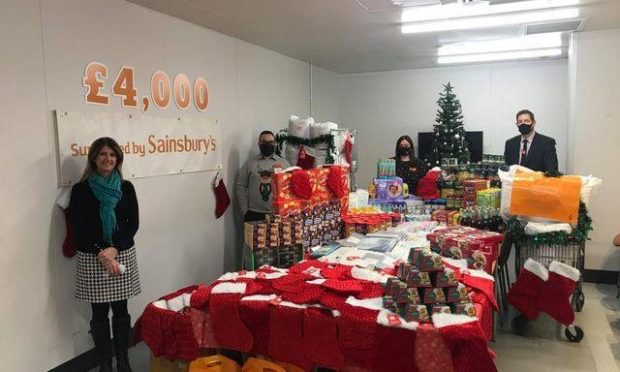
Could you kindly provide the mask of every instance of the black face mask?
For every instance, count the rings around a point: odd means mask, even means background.
[[[519,132],[523,135],[528,135],[532,130],[532,126],[527,124],[519,124],[518,127]]]
[[[411,154],[411,149],[410,147],[400,146],[398,148],[398,155],[401,156],[407,156]]]
[[[260,151],[263,156],[268,157],[272,155],[274,153],[275,149],[275,144],[271,143],[262,143],[264,144],[259,144]]]

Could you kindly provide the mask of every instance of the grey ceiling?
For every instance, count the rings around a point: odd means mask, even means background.
[[[445,43],[523,35],[527,29],[525,25],[479,30],[442,32],[429,34],[403,35],[400,31],[400,8],[393,6],[390,0],[126,0],[143,6],[205,27],[327,69],[339,73],[351,73],[420,68],[436,66],[436,47]],[[583,7],[581,13],[584,21],[579,30],[595,30],[620,27],[620,0],[595,0],[591,4]]]

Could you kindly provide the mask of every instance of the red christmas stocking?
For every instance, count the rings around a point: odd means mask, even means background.
[[[219,171],[218,171],[213,181],[212,185],[215,195],[216,201],[216,205],[215,214],[218,219],[222,216],[230,204],[230,198],[223,180]]]
[[[140,316],[136,321],[134,324],[133,329],[131,342],[131,346],[134,346],[143,341],[142,334],[142,316]]]
[[[134,336],[134,340],[141,339],[147,344],[155,356],[165,355],[171,358],[178,358],[178,353],[177,344],[175,336],[175,321],[178,314],[176,311],[181,311],[184,307],[184,294],[188,295],[198,288],[197,286],[189,286],[162,297],[157,301],[148,304],[139,320],[139,337]],[[189,337],[194,338],[191,323],[191,317],[188,316],[189,322]]]
[[[139,339],[143,340],[155,356],[159,356],[162,355],[164,347],[164,337],[162,327],[162,318],[167,310],[159,308],[153,303],[149,303],[146,307],[142,315],[139,320],[140,328],[140,335]],[[155,302],[161,302],[160,300]]]
[[[465,315],[443,314],[434,314],[432,318],[434,324],[438,329],[447,347],[451,350],[453,365],[455,372],[496,372],[497,370],[492,359],[487,345],[487,341],[478,322],[477,318],[469,317]]]
[[[190,301],[190,306],[195,309],[204,310],[208,307],[208,303],[213,286],[206,286],[203,284],[197,286],[197,288],[192,294]]]
[[[346,295],[347,294],[356,294],[360,293],[363,289],[360,281],[356,280],[347,280],[327,279],[322,285],[329,290],[342,294]]]
[[[303,327],[304,341],[306,356],[316,365],[329,368],[335,370],[342,370],[344,366],[344,358],[338,346],[338,338],[336,320],[328,310],[312,307],[305,310],[304,315]]]
[[[310,199],[312,196],[312,187],[310,182],[310,178],[307,171],[302,170],[294,170],[291,179],[291,188],[294,194],[298,197],[305,199]]]
[[[270,283],[262,281],[251,281],[246,283],[247,287],[245,294],[247,296],[260,294],[261,295],[269,295],[275,292],[272,287]]]
[[[542,288],[541,294],[538,298],[538,304],[541,310],[548,314],[561,324],[570,325],[573,323],[575,316],[570,302],[570,298],[580,277],[580,273],[577,269],[557,261],[552,261],[549,267],[549,278]]]
[[[303,261],[293,265],[288,269],[290,274],[301,274],[314,275],[321,271],[323,268],[328,267],[328,264],[324,262],[313,260],[309,260],[307,261]]]
[[[345,179],[346,175],[341,166],[331,166],[327,181],[328,186],[333,193],[336,197],[341,198],[348,194],[348,188]]]
[[[296,165],[300,167],[305,170],[310,169],[314,166],[315,158],[315,157],[307,153],[307,152],[304,146],[300,146],[300,148],[298,156],[298,160]]]
[[[546,268],[538,262],[529,258],[525,263],[523,268],[520,272],[517,280],[510,290],[507,296],[508,301],[527,318],[531,320],[536,318],[540,312],[538,303],[539,295],[544,285],[548,278],[549,274]]]
[[[75,256],[77,252],[77,248],[73,239],[73,230],[72,226],[70,222],[69,209],[67,208],[63,210],[65,218],[66,230],[66,235],[65,239],[63,243],[63,252],[64,256],[69,257],[69,258]]]
[[[283,300],[292,302],[298,304],[309,304],[318,303],[321,296],[324,290],[320,285],[313,284],[309,284],[305,282],[297,282],[299,290],[295,291],[284,292],[280,293]]]
[[[199,346],[194,334],[191,315],[188,313],[175,313],[173,325],[174,338],[175,338],[177,346],[177,357],[182,360],[187,361],[191,361],[195,359],[199,356],[198,350]]]
[[[253,344],[253,338],[251,333],[243,323],[240,317],[239,309],[241,296],[245,291],[246,283],[221,283],[214,287],[211,293],[209,301],[209,310],[213,324],[214,335],[220,347],[241,351],[250,351]]]
[[[373,371],[381,372],[402,371],[417,372],[415,357],[416,332],[412,329],[404,328],[399,327],[403,324],[399,317],[388,311],[382,311],[379,315],[378,321],[383,325],[378,327],[377,337],[379,346],[374,365]],[[406,323],[411,327],[411,323]]]
[[[352,163],[352,158],[353,140],[350,133],[347,133],[347,137],[344,144],[344,151],[345,159],[350,166]]]
[[[494,292],[494,281],[490,274],[488,277],[484,277],[476,275],[471,275],[471,273],[465,273],[462,277],[461,282],[472,289],[476,292],[482,293],[490,302],[494,309],[497,311],[498,307]],[[484,273],[483,275],[489,275],[485,273]]]
[[[252,352],[262,355],[269,355],[269,334],[270,322],[269,318],[270,312],[270,306],[269,299],[275,296],[251,296],[257,300],[242,300],[240,303],[240,316],[243,322],[252,334],[254,341],[252,349]]]
[[[335,293],[328,291],[324,291],[319,299],[319,303],[325,307],[330,308],[328,309],[334,310],[341,311],[346,302],[346,296]]]
[[[335,279],[342,280],[346,279],[351,278],[351,274],[352,268],[351,266],[341,265],[330,266],[323,267],[320,272],[323,277],[327,279]]]
[[[163,339],[162,344],[162,355],[166,357],[171,360],[178,359],[178,349],[176,340],[174,332],[174,328],[175,312],[168,310],[161,314],[160,322],[161,320],[161,327]]]
[[[420,372],[435,372],[439,371],[446,372],[453,372],[452,358],[450,350],[446,346],[441,336],[436,328],[429,324],[421,324],[417,330],[415,349],[415,362],[417,367]]]
[[[303,288],[305,281],[316,279],[312,276],[304,273],[299,274],[289,273],[288,275],[282,276],[271,281],[272,286],[274,290],[278,293],[287,292],[298,292]]]
[[[364,282],[360,282],[360,283],[364,289],[355,296],[355,297],[359,299],[364,299],[380,297],[384,296],[385,290],[383,285],[378,283]]]
[[[213,335],[213,328],[211,319],[209,313],[204,311],[198,310],[193,308],[189,308],[189,313],[191,317],[194,332],[194,336],[198,344],[198,348],[218,348],[217,343]]]
[[[271,306],[270,315],[269,356],[276,360],[291,363],[307,371],[312,368],[312,363],[307,359],[305,355],[303,333],[303,316],[304,310],[301,306],[295,307],[280,304]]]
[[[380,310],[373,310],[358,306],[353,306],[346,303],[341,306],[341,315],[338,319],[338,341],[347,365],[352,365],[367,369],[372,370],[379,346],[377,336],[379,326],[377,322],[377,316]]]

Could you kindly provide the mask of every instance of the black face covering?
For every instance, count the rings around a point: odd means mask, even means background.
[[[518,127],[519,132],[523,135],[528,135],[532,130],[532,126],[527,124],[520,124]]]
[[[263,156],[268,157],[272,155],[274,153],[275,149],[275,144],[271,143],[262,143],[264,144],[259,144],[260,151]]]
[[[398,148],[398,155],[401,156],[406,156],[410,155],[411,151],[411,149],[410,147],[400,146]]]

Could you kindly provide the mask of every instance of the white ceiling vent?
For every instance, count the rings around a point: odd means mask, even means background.
[[[489,4],[492,5],[502,4],[509,3],[524,1],[525,0],[489,0]]]
[[[582,20],[572,20],[568,21],[551,23],[540,24],[526,25],[525,34],[527,35],[545,33],[559,32],[578,31],[582,24]]]
[[[437,0],[391,0],[391,1],[394,6],[406,7],[425,6],[434,5],[438,5],[443,1]]]
[[[395,7],[427,6],[432,5],[439,5],[447,0],[355,0],[356,3],[367,11],[371,12],[386,11],[390,11],[395,9]]]

